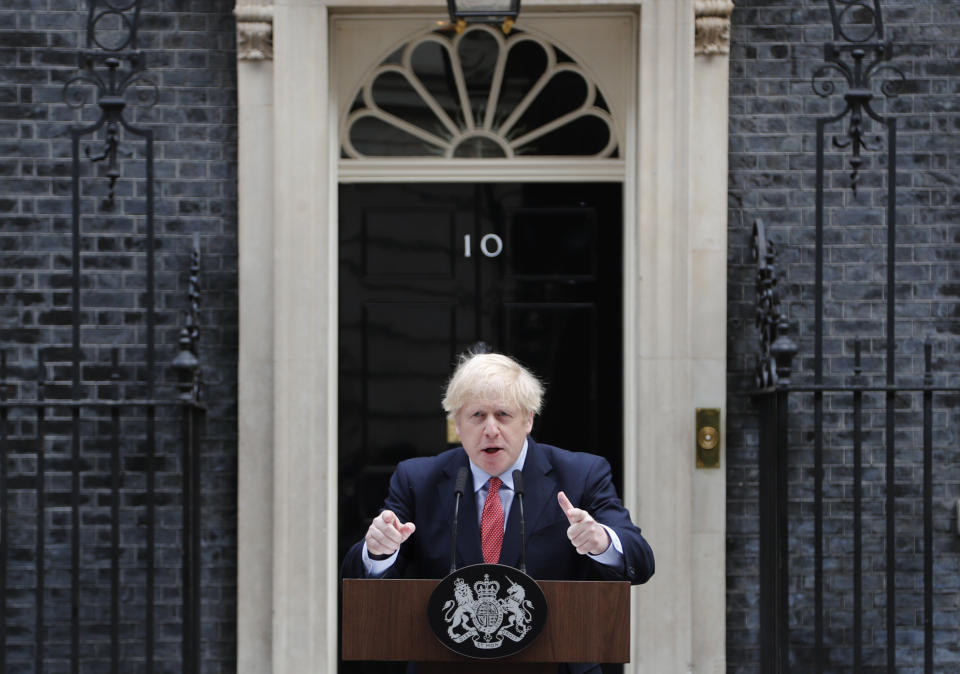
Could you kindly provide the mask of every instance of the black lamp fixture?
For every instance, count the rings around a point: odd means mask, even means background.
[[[520,0],[447,0],[450,19],[458,33],[462,33],[468,23],[483,23],[500,24],[501,28],[508,35],[514,25],[520,9]]]

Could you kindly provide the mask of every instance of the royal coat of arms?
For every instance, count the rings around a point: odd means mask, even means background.
[[[510,584],[505,598],[499,598],[500,583],[489,578],[489,574],[485,574],[484,579],[473,584],[473,591],[461,577],[454,580],[454,598],[444,604],[444,621],[448,623],[447,633],[454,642],[460,643],[472,636],[474,645],[481,649],[493,649],[501,647],[504,637],[518,643],[529,631],[532,618],[533,603],[526,599],[524,588],[507,577]]]
[[[546,607],[539,588],[532,579],[511,568],[497,565],[476,565],[452,574],[446,578],[430,600],[434,607],[431,622],[439,639],[452,649],[463,654],[486,658],[506,656],[524,648],[542,625]],[[471,577],[472,573],[461,573],[468,570],[482,571],[482,577]],[[534,602],[528,596],[528,588],[532,585]],[[538,611],[537,604],[543,608]]]

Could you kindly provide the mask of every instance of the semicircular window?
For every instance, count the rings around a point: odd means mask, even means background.
[[[451,31],[435,31],[408,42],[378,65],[359,89],[345,118],[341,133],[342,157],[355,159],[399,157],[474,158],[508,158],[520,156],[557,156],[603,158],[618,158],[618,140],[612,115],[601,93],[586,71],[557,47],[533,35],[515,29],[509,37],[486,25],[473,25],[458,36]]]

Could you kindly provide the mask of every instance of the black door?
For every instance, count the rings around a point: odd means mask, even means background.
[[[339,384],[340,554],[361,537],[385,497],[389,477],[397,461],[413,456],[432,455],[450,446],[446,420],[439,402],[458,354],[479,341],[516,358],[547,382],[545,409],[533,426],[537,441],[603,455],[611,462],[617,487],[622,489],[622,185],[599,183],[476,184],[353,184],[340,187],[340,361]]]

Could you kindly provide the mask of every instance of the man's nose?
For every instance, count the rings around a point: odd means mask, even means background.
[[[499,427],[497,423],[495,418],[491,416],[486,419],[484,423],[484,434],[491,436],[497,435],[499,431]]]

